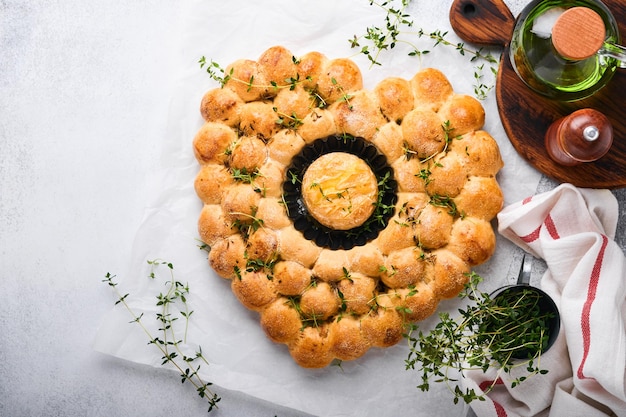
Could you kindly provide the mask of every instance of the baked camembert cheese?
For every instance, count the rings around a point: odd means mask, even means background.
[[[348,230],[362,225],[374,212],[378,194],[378,181],[374,174],[365,161],[354,155],[343,152],[334,152],[319,156],[307,169],[302,181],[302,193],[307,209],[314,218],[328,228],[339,230]]]

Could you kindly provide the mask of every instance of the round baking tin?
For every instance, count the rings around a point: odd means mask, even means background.
[[[385,156],[371,143],[362,138],[348,135],[334,135],[316,140],[303,148],[299,154],[295,156],[286,172],[286,176],[283,186],[283,195],[288,215],[293,222],[295,228],[301,232],[305,238],[315,242],[317,246],[329,248],[333,250],[350,249],[356,246],[361,246],[377,237],[380,232],[387,227],[387,223],[394,213],[397,199],[397,183],[394,178],[393,170],[389,165]],[[366,162],[378,180],[378,201],[372,215],[360,226],[347,230],[337,230],[326,227],[311,216],[302,197],[302,180],[307,169],[318,157],[333,152],[343,152],[353,154]]]

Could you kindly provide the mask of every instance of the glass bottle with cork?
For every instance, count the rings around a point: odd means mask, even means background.
[[[618,68],[626,68],[626,48],[619,46],[620,38],[617,23],[608,8],[598,0],[540,0],[531,2],[521,13],[517,19],[510,44],[510,57],[513,67],[522,80],[533,90],[545,96],[562,101],[574,101],[589,97],[607,84]]]

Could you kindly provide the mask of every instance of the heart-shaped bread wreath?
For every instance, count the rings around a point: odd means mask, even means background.
[[[209,247],[208,264],[222,277],[230,281],[233,293],[244,306],[259,313],[261,326],[272,341],[286,344],[294,360],[304,368],[326,367],[333,359],[352,360],[363,355],[371,347],[387,348],[401,341],[405,324],[423,319],[434,313],[440,300],[456,296],[464,288],[470,268],[487,260],[495,250],[495,235],[490,222],[503,206],[503,196],[495,176],[503,165],[497,142],[483,130],[484,110],[476,98],[455,93],[444,73],[434,69],[419,70],[412,79],[386,78],[370,91],[363,88],[361,71],[351,59],[332,59],[313,51],[297,59],[284,46],[267,49],[257,60],[239,60],[225,68],[225,84],[204,94],[200,109],[205,122],[193,140],[193,149],[200,166],[194,189],[204,205],[199,216],[198,228],[201,240]]]

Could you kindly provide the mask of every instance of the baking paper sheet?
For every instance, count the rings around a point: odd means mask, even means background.
[[[409,47],[400,43],[395,49],[380,56],[381,66],[371,67],[367,58],[351,48],[348,39],[364,34],[367,26],[384,26],[385,11],[365,0],[283,0],[268,2],[190,0],[184,4],[180,32],[180,66],[179,88],[172,100],[167,142],[154,144],[163,148],[162,159],[156,163],[153,181],[149,184],[155,199],[146,210],[144,219],[137,231],[131,265],[116,278],[123,293],[129,293],[127,300],[136,313],[150,319],[157,313],[155,295],[165,290],[162,284],[146,278],[150,271],[146,260],[162,259],[174,264],[175,279],[190,284],[189,304],[193,311],[187,340],[192,349],[199,345],[211,366],[201,368],[203,377],[219,386],[239,391],[316,415],[333,416],[351,416],[404,415],[409,409],[413,415],[443,416],[466,415],[464,406],[453,406],[447,387],[434,385],[426,394],[417,389],[419,374],[405,370],[404,361],[409,350],[405,341],[385,350],[373,348],[361,359],[320,370],[303,370],[293,362],[286,347],[269,341],[259,326],[258,315],[245,309],[231,293],[229,282],[218,277],[208,266],[206,252],[199,249],[196,225],[201,206],[192,186],[198,169],[192,150],[193,137],[203,122],[199,113],[199,102],[207,90],[218,86],[198,65],[201,56],[219,63],[223,67],[240,58],[255,59],[270,46],[284,45],[297,57],[311,51],[323,52],[329,58],[350,57],[361,67],[365,88],[371,89],[383,78],[394,76],[410,79],[420,68],[434,67],[444,71],[457,93],[473,94],[475,65],[450,47],[433,47],[433,41],[406,34],[401,37],[414,41],[418,48],[432,51],[420,59],[408,56]],[[135,362],[161,367],[161,356],[138,326],[129,323],[131,317],[118,304],[104,319],[94,344],[96,350]],[[505,165],[498,178],[508,204],[533,194],[541,176],[514,151],[501,127],[493,91],[483,103],[486,111],[485,128],[499,143]],[[449,26],[448,13],[451,1],[414,1],[409,10],[416,29],[449,31],[448,39],[458,41]],[[514,279],[511,274],[514,246],[498,236],[498,248],[491,260],[476,270],[487,279],[483,289],[490,290]],[[455,310],[458,300],[448,300],[439,305],[441,309]],[[434,316],[421,324],[426,329],[435,322]],[[156,274],[168,274],[167,268],[160,268]],[[490,82],[489,71],[485,71],[486,82]]]

